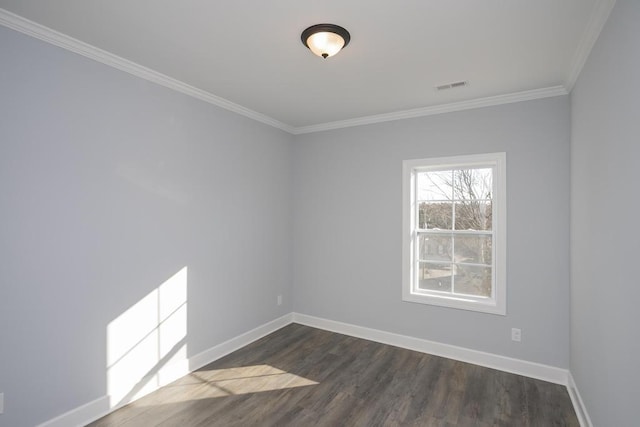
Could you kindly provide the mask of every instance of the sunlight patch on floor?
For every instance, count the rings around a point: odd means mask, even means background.
[[[157,401],[163,404],[247,394],[309,386],[319,383],[268,365],[250,366],[204,371],[196,371],[160,390],[154,395],[152,401]],[[154,406],[153,402],[141,401],[139,406]]]

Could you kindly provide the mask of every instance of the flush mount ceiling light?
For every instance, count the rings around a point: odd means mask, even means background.
[[[347,46],[350,40],[350,35],[348,31],[342,27],[332,24],[316,24],[304,30],[301,35],[302,43],[318,56],[325,58],[335,55],[343,48]]]

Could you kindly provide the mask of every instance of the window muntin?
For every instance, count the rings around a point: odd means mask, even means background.
[[[504,179],[505,157],[504,153],[486,155],[404,161],[404,199],[403,300],[454,307],[500,314],[505,314],[504,263],[504,198],[505,186]]]

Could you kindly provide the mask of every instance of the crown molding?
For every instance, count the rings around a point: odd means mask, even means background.
[[[369,116],[300,127],[291,126],[266,115],[247,108],[126,59],[39,24],[0,8],[0,25],[78,54],[130,74],[249,118],[295,135],[385,122],[452,112],[531,100],[568,94],[570,90],[563,86],[557,86],[494,96],[465,101]],[[615,0],[602,0],[592,15],[593,27],[598,28],[593,41],[587,51],[587,55],[602,27]],[[594,31],[589,31],[589,39],[593,38]],[[610,3],[609,7],[601,6]]]
[[[388,113],[320,124],[294,128],[294,134],[303,134],[378,123],[446,113],[492,106],[564,95],[569,93],[564,86],[553,86],[553,87],[531,90],[464,101]]]
[[[54,45],[146,80],[233,112],[290,133],[294,133],[294,128],[268,116],[252,110],[158,72],[74,38],[29,20],[4,9],[0,8],[0,25]]]
[[[593,7],[589,21],[580,41],[580,43],[574,55],[571,65],[571,69],[566,82],[565,86],[569,92],[571,92],[606,22],[617,0],[597,0]]]

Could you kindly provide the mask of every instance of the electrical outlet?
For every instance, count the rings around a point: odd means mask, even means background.
[[[0,393],[0,414],[3,414],[4,410],[4,393]]]
[[[277,298],[277,304],[278,306],[282,305],[282,295],[278,295]]]
[[[511,338],[512,340],[517,342],[521,342],[522,335],[521,333],[521,329],[517,328],[512,328],[511,333]]]

